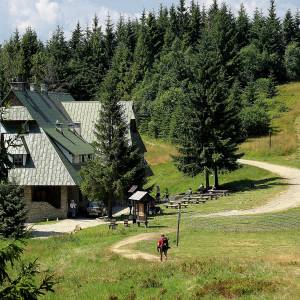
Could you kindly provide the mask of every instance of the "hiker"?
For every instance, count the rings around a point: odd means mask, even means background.
[[[156,199],[157,203],[160,203],[160,188],[158,184],[156,187]]]
[[[201,183],[199,187],[198,188],[198,192],[202,194],[204,193],[205,189],[203,184]]]
[[[72,218],[75,218],[76,216],[76,211],[77,205],[75,201],[73,200],[71,200],[70,205],[70,209]]]
[[[187,196],[190,198],[191,197],[193,192],[192,193],[192,188],[189,188],[187,192]]]
[[[164,254],[166,261],[167,259],[167,253],[169,248],[169,242],[167,237],[166,237],[163,233],[157,243],[157,250],[160,254],[160,259],[161,263],[163,260],[163,256]]]

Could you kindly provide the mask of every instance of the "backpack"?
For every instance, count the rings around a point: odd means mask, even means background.
[[[165,237],[163,240],[163,247],[169,248],[169,242],[167,238]]]

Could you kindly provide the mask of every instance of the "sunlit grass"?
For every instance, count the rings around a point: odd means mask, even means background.
[[[278,87],[279,93],[274,99],[269,100],[271,111],[271,115],[273,116],[272,123],[272,127],[273,131],[271,139],[272,143],[270,149],[269,136],[254,138],[247,140],[239,149],[246,154],[246,158],[250,158],[264,160],[270,160],[274,158],[274,162],[293,166],[300,167],[300,163],[298,154],[299,140],[298,142],[300,127],[300,82],[295,82],[287,84]],[[279,112],[282,106],[287,108],[287,112]]]

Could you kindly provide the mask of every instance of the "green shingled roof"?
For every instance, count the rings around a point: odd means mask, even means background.
[[[24,90],[26,91],[17,91],[13,91],[18,99],[28,110],[31,115],[50,137],[57,142],[74,155],[87,154],[93,154],[93,148],[74,132],[68,129],[68,124],[72,122],[68,114],[60,101],[72,101],[74,100],[71,95],[64,93],[49,93]],[[58,131],[55,127],[56,121],[62,122],[62,130]]]
[[[53,139],[63,146],[66,149],[70,152],[75,155],[86,154],[91,154],[94,152],[93,147],[89,144],[85,142],[79,137],[67,128],[62,128],[61,132],[56,129],[57,128],[49,127],[43,127],[44,131]]]

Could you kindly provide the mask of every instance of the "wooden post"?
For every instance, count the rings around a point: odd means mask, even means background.
[[[180,226],[181,210],[181,205],[179,202],[178,207],[178,214],[177,229],[176,242],[177,248],[179,244],[179,236]]]
[[[214,168],[214,172],[215,182],[215,187],[217,190],[219,185],[218,174],[218,168],[215,164]]]
[[[206,189],[209,189],[209,172],[208,168],[205,168],[205,177],[206,185]]]

